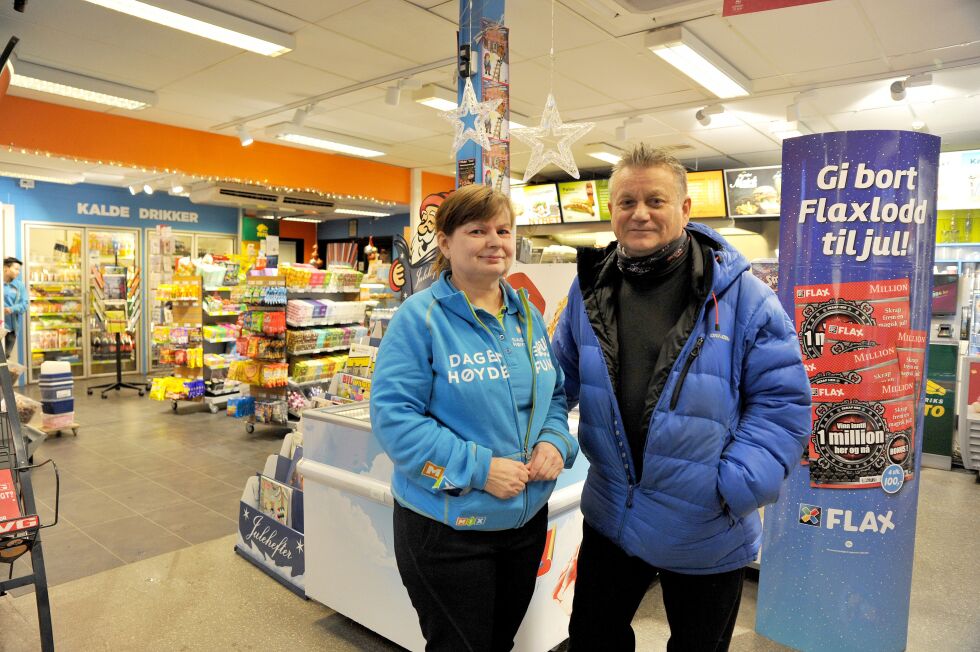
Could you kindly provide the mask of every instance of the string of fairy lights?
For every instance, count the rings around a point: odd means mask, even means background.
[[[220,183],[232,183],[259,187],[282,193],[308,193],[322,198],[343,201],[357,202],[384,207],[393,207],[398,203],[366,195],[325,192],[317,188],[274,185],[267,179],[260,180],[197,174],[176,169],[149,167],[142,165],[102,159],[90,159],[41,150],[8,145],[6,149],[8,153],[17,153],[60,160],[78,164],[107,166],[137,170],[150,176],[178,175],[186,179],[192,179],[191,183],[199,182]]]

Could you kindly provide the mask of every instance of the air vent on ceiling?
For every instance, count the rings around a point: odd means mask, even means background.
[[[614,3],[619,5],[629,12],[636,14],[652,14],[660,12],[671,12],[682,9],[696,8],[700,5],[711,4],[705,0],[612,0]]]
[[[283,196],[281,203],[284,205],[295,205],[322,208],[331,208],[334,206],[334,202],[319,199],[295,197],[295,196]]]
[[[223,187],[218,190],[220,195],[264,202],[269,202],[274,203],[278,201],[278,195],[264,193],[253,191],[246,191]]]

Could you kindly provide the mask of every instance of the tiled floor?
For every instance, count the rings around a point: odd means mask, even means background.
[[[300,650],[396,652],[398,647],[318,603],[300,599],[232,552],[238,500],[245,479],[279,448],[282,433],[264,428],[247,435],[240,421],[186,407],[187,414],[173,415],[168,404],[126,395],[103,401],[78,391],[79,436],[46,442],[36,460],[50,454],[62,469],[62,521],[44,534],[56,646],[62,650],[243,650],[281,648]],[[980,487],[969,474],[926,469],[922,471],[907,651],[980,650],[980,522],[970,517],[980,500]],[[0,652],[38,650],[34,594],[23,589],[0,599]],[[658,585],[647,594],[634,620],[638,651],[664,651],[668,632]],[[732,652],[775,652],[787,649],[754,633],[757,584],[747,583],[731,647]],[[38,493],[46,506],[51,500],[51,488],[38,478]]]
[[[155,402],[126,389],[105,399],[85,394],[86,381],[75,383],[76,420],[81,426],[76,437],[69,434],[47,440],[34,455],[35,464],[49,458],[57,464],[61,483],[58,525],[43,532],[46,567],[50,586],[235,533],[238,502],[247,477],[261,469],[268,454],[278,451],[284,431],[261,427],[247,435],[243,422],[189,403],[181,403],[178,414],[173,413],[170,402]],[[54,476],[49,465],[34,473],[35,494],[42,522],[50,522],[54,513]],[[15,576],[30,566],[23,557],[14,568]],[[32,591],[26,587],[10,592],[16,596]],[[26,395],[36,394],[36,388],[27,388]]]

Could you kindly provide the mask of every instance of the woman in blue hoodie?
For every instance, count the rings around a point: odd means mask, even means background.
[[[378,352],[370,405],[373,429],[393,463],[395,553],[399,571],[419,618],[427,650],[509,650],[531,599],[547,531],[547,502],[561,469],[571,467],[579,447],[568,431],[562,372],[552,351],[541,314],[530,305],[525,291],[516,291],[503,279],[515,258],[514,213],[509,197],[486,186],[469,184],[450,195],[438,209],[436,221],[440,276],[432,286],[409,297],[392,319]]]

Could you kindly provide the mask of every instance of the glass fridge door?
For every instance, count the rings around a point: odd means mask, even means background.
[[[69,362],[73,376],[81,376],[84,372],[82,353],[84,323],[83,318],[82,229],[27,225],[25,249],[28,253],[24,277],[29,299],[27,334],[29,382],[39,381],[41,363],[51,360]]]
[[[106,311],[126,310],[129,316],[141,312],[141,301],[142,280],[138,274],[138,232],[131,230],[118,230],[112,231],[88,228],[86,268],[88,274],[90,291],[88,301],[88,349],[89,375],[115,374],[116,364],[116,347],[115,334],[110,332],[106,320]],[[126,279],[131,289],[136,282],[141,290],[133,295],[132,290],[124,305],[107,303],[104,289],[99,284],[107,267],[111,268],[118,265],[126,268]],[[134,331],[121,333],[120,338],[122,373],[138,371],[138,357],[140,322],[137,318]]]
[[[160,365],[159,358],[160,346],[153,343],[152,333],[155,326],[171,322],[168,303],[156,300],[156,291],[161,284],[172,282],[175,263],[179,258],[192,255],[194,236],[190,233],[170,230],[169,235],[162,237],[156,229],[147,229],[148,261],[148,269],[144,279],[147,293],[146,300],[150,322],[150,370],[156,371],[170,365]]]
[[[202,257],[208,254],[230,256],[235,253],[235,248],[236,240],[235,236],[228,235],[196,234],[196,246],[195,257]]]

